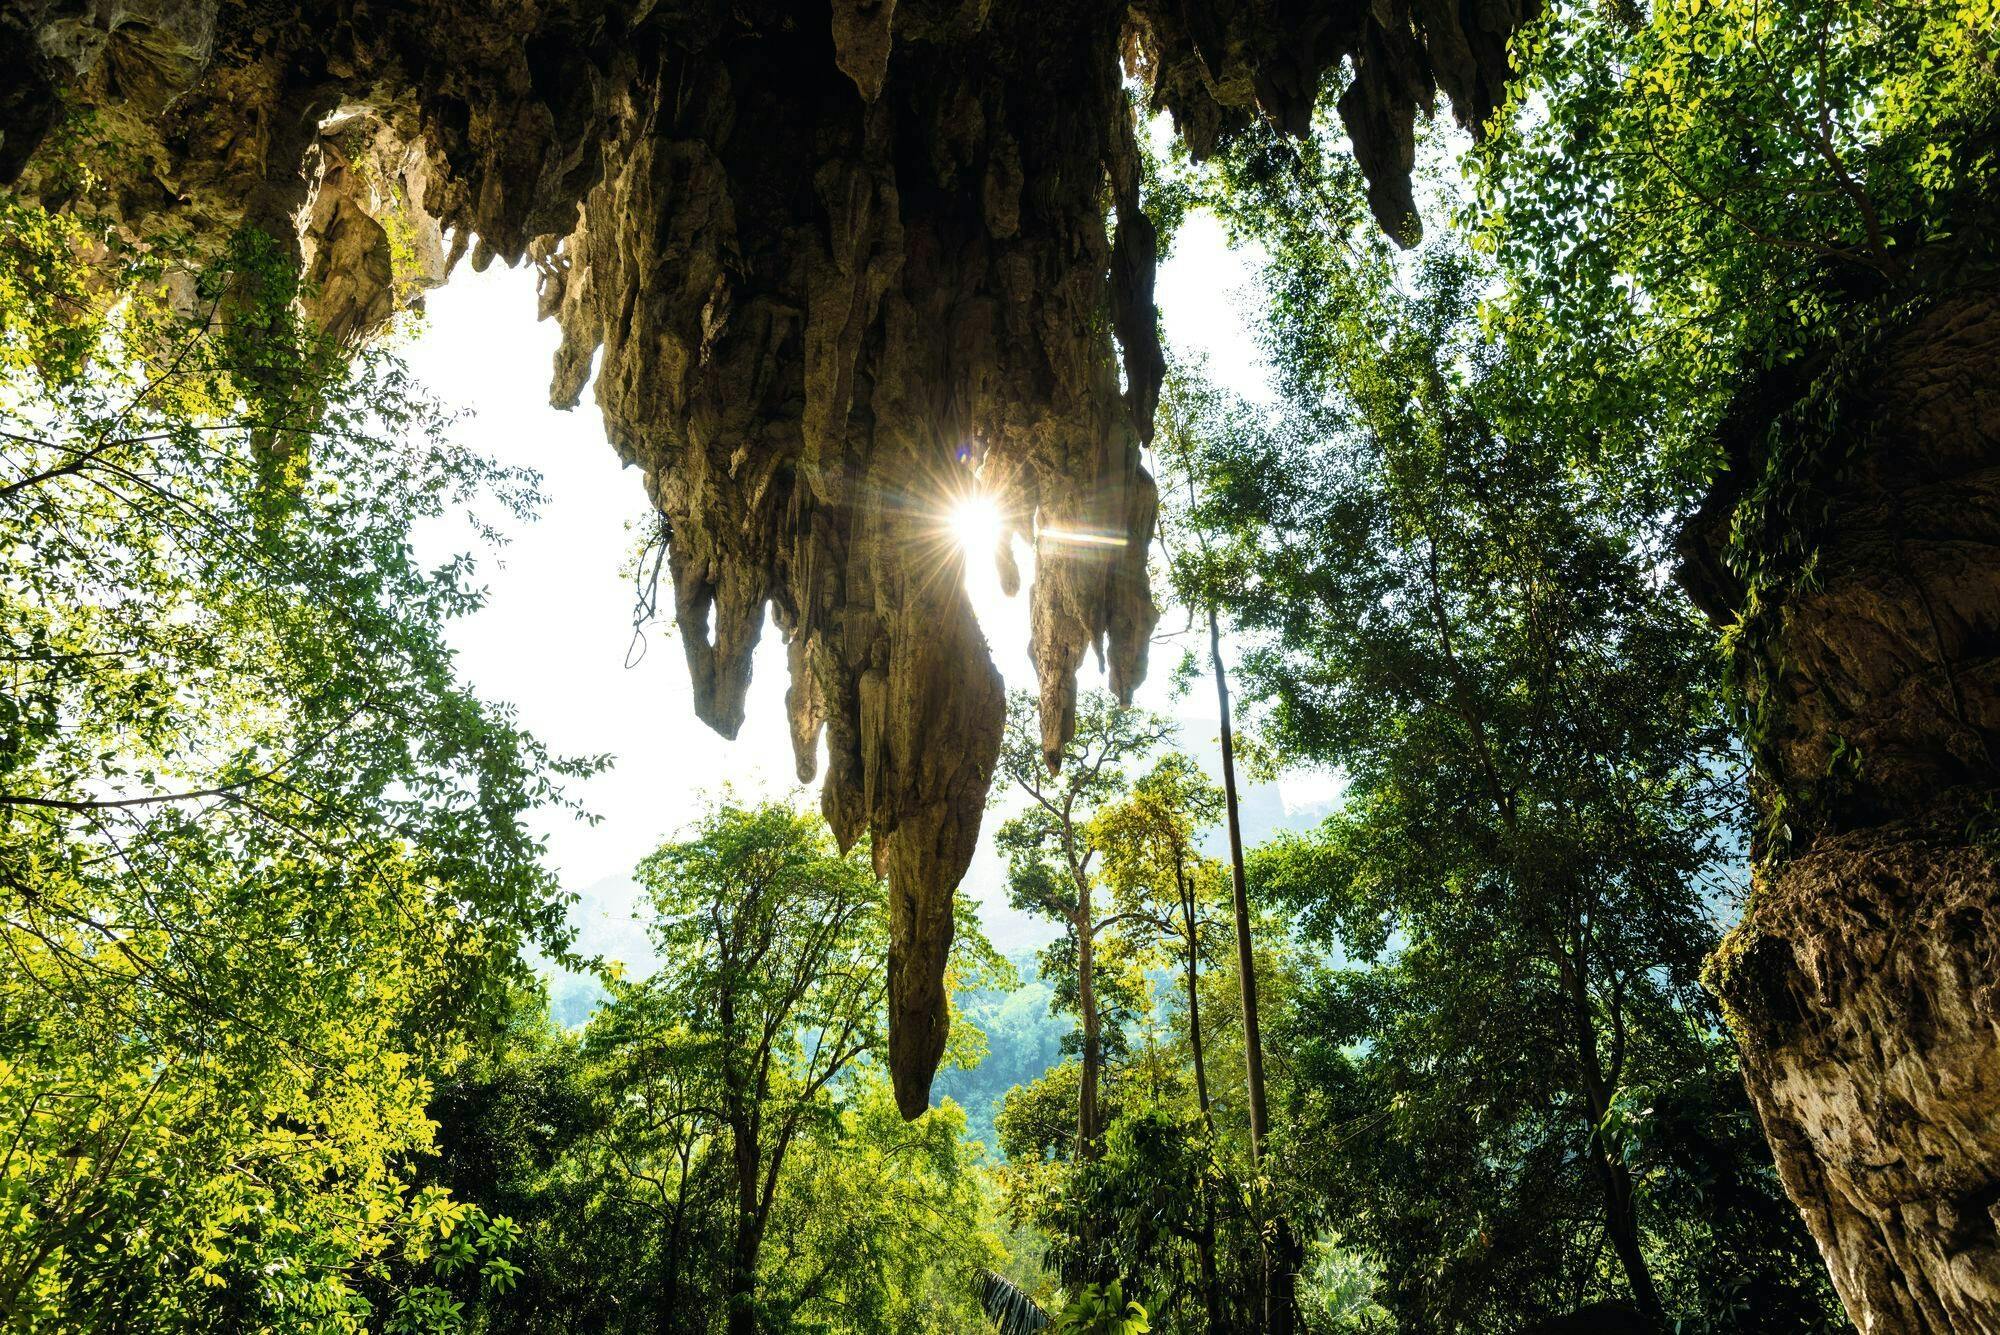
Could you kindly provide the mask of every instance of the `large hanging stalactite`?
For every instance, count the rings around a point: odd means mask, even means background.
[[[1070,31],[1037,15],[1037,50],[994,22],[957,45],[912,44],[908,97],[865,101],[834,58],[827,32],[754,33],[693,58],[669,44],[638,51],[620,96],[605,178],[585,199],[576,231],[546,248],[544,302],[565,328],[556,396],[572,401],[601,346],[595,391],[615,445],[642,468],[666,526],[679,620],[700,716],[726,734],[736,730],[767,605],[790,643],[792,721],[801,778],[812,778],[825,736],[824,809],[843,844],[872,831],[877,866],[890,876],[892,1057],[910,1113],[922,1107],[945,1038],[942,984],[954,889],[972,855],[1003,719],[1002,689],[968,605],[945,517],[981,462],[1010,512],[1038,526],[1037,655],[1059,747],[1075,668],[1087,646],[1108,641],[1127,693],[1138,680],[1153,613],[1143,574],[1153,502],[1102,319],[1112,301],[1100,191],[1108,160],[1130,181],[1136,172],[1112,65],[1055,64],[1059,51],[1104,48],[1104,15],[1075,10]],[[1046,97],[1098,111],[1051,140],[1029,118]],[[782,100],[732,93],[786,87]],[[1101,539],[1067,546],[1051,530]],[[1151,339],[1150,307],[1131,322]]]
[[[953,892],[971,857],[1002,727],[1001,687],[967,603],[943,512],[977,480],[1037,555],[1029,608],[1047,751],[1056,758],[1073,729],[1076,670],[1095,650],[1122,697],[1140,682],[1155,614],[1145,574],[1156,496],[1140,461],[1163,369],[1152,299],[1155,235],[1141,208],[1131,105],[1120,69],[1136,70],[1200,155],[1257,119],[1300,131],[1334,68],[1353,62],[1341,107],[1385,226],[1407,232],[1414,118],[1442,87],[1464,123],[1478,126],[1500,100],[1507,37],[1539,8],[1534,0],[1347,0],[1315,7],[1278,0],[830,0],[586,0],[521,4],[350,0],[0,0],[0,58],[16,73],[0,98],[0,180],[35,194],[50,177],[32,153],[69,99],[119,145],[94,196],[68,200],[135,242],[179,232],[214,241],[245,222],[299,241],[316,320],[345,338],[361,337],[471,248],[474,265],[531,258],[541,271],[541,310],[563,326],[552,397],[573,405],[592,376],[611,442],[643,475],[665,523],[676,606],[699,715],[726,734],[741,723],[752,655],[768,614],[788,642],[791,723],[803,778],[825,745],[824,810],[843,843],[867,833],[892,889],[891,1064],[902,1111],[921,1111],[944,1043]],[[415,238],[421,264],[397,263],[391,234]]]

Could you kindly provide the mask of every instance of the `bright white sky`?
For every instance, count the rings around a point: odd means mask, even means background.
[[[758,652],[746,723],[732,744],[695,719],[683,653],[669,625],[654,625],[643,661],[626,669],[635,594],[624,569],[647,508],[640,477],[622,469],[604,434],[591,393],[570,413],[550,408],[546,395],[558,330],[536,320],[533,271],[494,266],[482,275],[463,267],[428,300],[428,315],[405,350],[412,368],[446,403],[471,410],[464,437],[497,459],[540,471],[547,500],[536,523],[507,526],[512,541],[486,561],[490,603],[452,633],[462,671],[485,696],[514,703],[524,723],[558,753],[611,753],[615,766],[578,789],[597,825],[562,819],[545,822],[551,857],[566,889],[585,890],[624,876],[639,859],[698,814],[704,798],[726,782],[748,797],[796,792],[784,709],[784,652],[777,634],[769,631]],[[1228,249],[1219,224],[1198,215],[1189,219],[1159,276],[1158,295],[1169,340],[1178,351],[1205,353],[1213,377],[1245,394],[1264,396],[1265,379],[1245,317],[1256,299],[1251,265]],[[1033,683],[1028,656],[1026,598],[1006,599],[987,559],[968,561],[972,599],[1009,689]],[[979,899],[989,934],[1006,951],[1040,943],[1050,931],[1007,908],[988,815],[986,837],[965,888]],[[1181,716],[1191,739],[1215,735],[1214,701],[1206,689],[1174,702],[1166,685],[1181,646],[1158,643],[1140,703]],[[445,523],[419,533],[419,550],[436,560],[473,543],[463,526]],[[1331,781],[1306,776],[1282,785],[1286,805],[1327,800]],[[579,906],[586,913],[621,912],[622,904]],[[1102,685],[1093,663],[1086,663],[1085,685]]]

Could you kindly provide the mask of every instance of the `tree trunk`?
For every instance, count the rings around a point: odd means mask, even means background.
[[[728,1297],[727,1335],[756,1335],[757,1327],[754,1304],[755,1275],[762,1230],[759,1188],[759,1158],[756,1133],[749,1126],[732,1127],[737,1204],[736,1223],[732,1244]]]
[[[1191,890],[1178,868],[1187,944],[1185,968],[1191,1055],[1199,1109],[1212,1138],[1214,1127],[1207,1087],[1198,995],[1198,957],[1195,914]],[[1215,1237],[1212,1207],[1206,1214],[1197,1247],[1204,1303],[1210,1335],[1219,1335],[1225,1328],[1214,1249]]]
[[[1230,860],[1237,955],[1242,1002],[1246,1073],[1253,1163],[1261,1159],[1267,1132],[1267,1114],[1253,946],[1248,905],[1234,763],[1233,737],[1229,691],[1220,653],[1219,621],[1212,606],[1208,613],[1212,662],[1219,707],[1221,759]]]
[[[1594,1173],[1604,1194],[1607,1237],[1626,1277],[1635,1307],[1656,1325],[1664,1322],[1664,1312],[1642,1249],[1632,1178],[1624,1163],[1612,1153],[1600,1135],[1593,1139],[1590,1156]]]
[[[662,1335],[666,1335],[678,1328],[678,1317],[681,1305],[680,1290],[681,1262],[686,1214],[689,1167],[689,1141],[683,1141],[679,1154],[680,1165],[671,1225],[664,1257],[666,1273],[661,1310],[656,1315],[655,1329]]]
[[[1191,1058],[1199,1108],[1205,1125],[1213,1132],[1213,1123],[1207,1084],[1198,992],[1198,956],[1196,931],[1191,902],[1184,901],[1187,913],[1186,922],[1185,984],[1187,1000]]]
[[[1253,1164],[1261,1163],[1268,1125],[1254,956],[1245,875],[1235,770],[1230,695],[1220,653],[1219,621],[1213,605],[1208,609],[1211,655],[1218,700],[1221,755],[1242,1008]],[[1296,1325],[1296,1275],[1300,1250],[1284,1218],[1276,1221],[1277,1238],[1266,1250],[1265,1328],[1275,1335],[1289,1335]]]
[[[1607,1237],[1627,1279],[1634,1305],[1654,1325],[1664,1325],[1664,1311],[1642,1249],[1632,1177],[1627,1167],[1601,1133],[1615,1090],[1604,1072],[1598,1048],[1587,979],[1579,966],[1565,958],[1560,969],[1576,1029],[1577,1059],[1584,1101],[1591,1125],[1587,1154],[1603,1195]]]
[[[1788,1192],[1802,1210],[1853,1320],[1864,1333],[2000,1331],[2000,899],[1991,842],[2000,732],[2000,295],[1987,290],[1953,297],[1740,405],[1728,444],[1732,465],[1684,536],[1682,580],[1708,613],[1727,625],[1751,600],[1721,555],[1732,524],[1750,537],[1753,558],[1801,548],[1816,553],[1807,575],[1785,573],[1758,595],[1766,617],[1741,638],[1737,668],[1754,723],[1762,815],[1751,912],[1718,952],[1709,972],[1741,1046],[1747,1082]],[[1750,483],[1769,474],[1803,490],[1761,527]],[[1819,376],[1818,401],[1801,405],[1807,375]]]
[[[1210,1335],[1221,1335],[1226,1329],[1220,1282],[1215,1259],[1215,1235],[1213,1206],[1206,1208],[1201,1233],[1197,1240],[1197,1252],[1205,1313]]]
[[[1078,900],[1075,927],[1078,944],[1078,1005],[1082,1034],[1081,1071],[1078,1118],[1078,1163],[1096,1159],[1099,1148],[1098,1085],[1101,1062],[1100,1043],[1100,1023],[1094,992],[1093,906],[1088,877],[1079,873],[1076,877]]]

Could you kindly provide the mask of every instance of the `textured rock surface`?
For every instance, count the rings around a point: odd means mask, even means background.
[[[1747,1074],[1788,1192],[1800,1206],[1857,1325],[1863,1332],[1983,1332],[2000,1329],[2000,910],[1991,855],[1965,843],[1967,809],[1948,802],[1939,823],[1902,823],[1826,838],[1761,883],[1752,920],[1729,945],[1741,954],[1724,973],[1728,1000],[1751,1038]]]
[[[1789,1192],[1805,1213],[1856,1325],[1865,1332],[2000,1331],[2000,876],[1993,856],[2000,739],[2000,298],[1987,292],[1944,301],[1886,342],[1845,404],[1837,442],[1852,455],[1831,481],[1815,579],[1787,589],[1759,690],[1766,710],[1767,809],[1777,792],[1810,797],[1785,809],[1796,852],[1763,860],[1748,921],[1728,939],[1712,971],[1744,1044],[1746,1076]],[[1702,593],[1720,610],[1733,603],[1710,561]]]
[[[678,617],[700,716],[727,734],[741,723],[752,652],[768,618],[787,639],[799,773],[811,777],[825,746],[824,809],[843,842],[869,832],[892,894],[891,1062],[903,1111],[921,1110],[946,1031],[942,982],[954,888],[971,856],[1002,726],[1001,687],[966,601],[945,514],[974,485],[991,492],[1038,557],[1029,613],[1050,755],[1072,731],[1076,669],[1094,649],[1123,695],[1141,680],[1154,613],[1144,572],[1156,496],[1140,461],[1163,368],[1152,301],[1155,233],[1140,208],[1133,114],[1120,74],[1135,70],[1199,153],[1258,118],[1301,130],[1331,70],[1354,62],[1342,106],[1385,224],[1406,231],[1413,118],[1442,87],[1468,124],[1489,115],[1506,73],[1505,42],[1536,1],[1037,0],[583,0],[502,4],[489,0],[0,0],[0,180],[41,192],[58,93],[91,110],[119,151],[97,163],[104,189],[75,201],[136,240],[176,231],[217,238],[244,220],[298,240],[314,318],[345,340],[363,337],[471,248],[473,262],[533,260],[544,313],[562,324],[553,398],[573,405],[591,376],[612,444],[639,469],[665,522]]]

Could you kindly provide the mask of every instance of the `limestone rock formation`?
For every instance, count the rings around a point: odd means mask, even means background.
[[[175,232],[213,239],[246,222],[297,241],[313,317],[342,339],[362,338],[460,257],[536,264],[543,312],[563,328],[552,393],[569,406],[592,379],[612,445],[641,471],[666,528],[677,613],[700,716],[726,734],[741,723],[752,652],[768,617],[788,643],[792,729],[802,778],[825,749],[824,809],[843,843],[869,833],[892,897],[891,1064],[903,1112],[921,1111],[944,1041],[952,895],[972,853],[1004,716],[1001,687],[967,603],[944,513],[973,486],[991,492],[1038,558],[1029,608],[1051,761],[1072,732],[1077,667],[1095,649],[1122,696],[1141,680],[1154,613],[1145,574],[1156,496],[1141,461],[1163,368],[1151,295],[1157,238],[1141,207],[1129,68],[1202,154],[1259,119],[1300,131],[1333,70],[1352,62],[1341,106],[1385,226],[1407,232],[1413,119],[1441,87],[1474,127],[1494,110],[1507,72],[1505,44],[1538,0],[1035,0],[522,0],[0,0],[0,182],[95,214],[133,241]],[[63,102],[93,112],[103,190],[76,200],[43,192]]]
[[[1742,1045],[1747,1080],[1788,1191],[1805,1214],[1854,1322],[1864,1333],[2000,1331],[2000,773],[2000,303],[1991,290],[1937,300],[1747,406],[1735,435],[1736,464],[1690,536],[1689,586],[1724,621],[1747,604],[1739,576],[1718,560],[1732,515],[1756,534],[1755,507],[1799,520],[1779,582],[1761,591],[1768,619],[1740,650],[1761,767],[1760,800],[1767,822],[1749,918],[1727,941],[1712,971]],[[1752,494],[1743,485],[1759,469],[1767,480]],[[1819,388],[1795,401],[1806,378]]]

